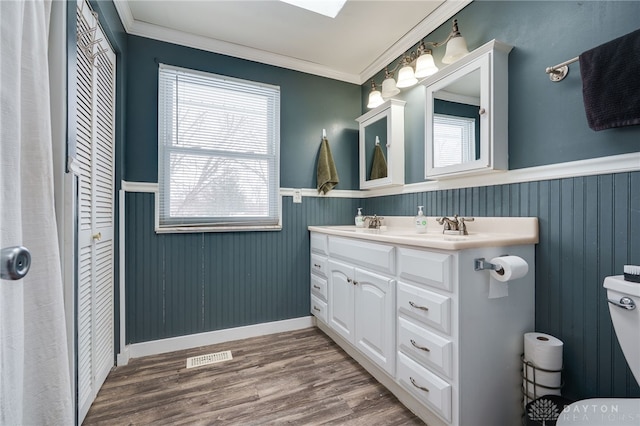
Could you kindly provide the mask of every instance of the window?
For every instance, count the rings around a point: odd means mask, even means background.
[[[158,232],[200,230],[205,227],[215,230],[254,229],[280,229],[279,163],[280,91],[278,87],[160,64],[159,72],[158,131],[159,143],[159,197]]]
[[[476,159],[475,128],[475,119],[471,118],[453,116],[438,114],[434,114],[434,118],[433,122],[434,128],[434,159],[438,159],[434,167],[442,167],[452,165],[465,163]]]

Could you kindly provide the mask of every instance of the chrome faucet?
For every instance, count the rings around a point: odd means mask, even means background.
[[[474,221],[474,218],[470,218],[460,217],[458,215],[454,215],[453,219],[446,217],[436,218],[436,220],[439,224],[444,225],[443,229],[443,233],[453,233],[461,235],[468,235],[465,221]]]
[[[366,216],[364,219],[365,222],[368,221],[368,228],[373,229],[379,229],[382,224],[382,219],[383,221],[384,217],[379,217],[376,215],[372,216]]]

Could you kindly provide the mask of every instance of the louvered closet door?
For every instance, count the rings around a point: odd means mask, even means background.
[[[90,12],[89,6],[78,1],[78,16],[77,81],[77,148],[76,157],[79,166],[78,199],[78,247],[77,320],[77,389],[79,422],[83,420],[85,416],[114,363],[114,244],[114,141],[115,119],[115,54],[106,41],[106,37],[98,26],[94,33],[88,30],[96,26],[96,21]],[[89,44],[93,40],[99,40],[103,42]]]

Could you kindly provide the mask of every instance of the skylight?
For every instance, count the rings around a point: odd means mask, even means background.
[[[335,18],[343,7],[347,0],[280,0],[280,1],[317,13],[327,16],[331,18]]]

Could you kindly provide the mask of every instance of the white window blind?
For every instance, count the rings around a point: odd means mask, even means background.
[[[158,113],[159,129],[159,228],[186,227],[271,227],[278,226],[280,221],[279,182],[280,92],[278,87],[160,64]]]
[[[476,159],[475,148],[475,119],[472,118],[435,114],[433,122],[434,130],[434,167],[441,167],[464,163]]]

